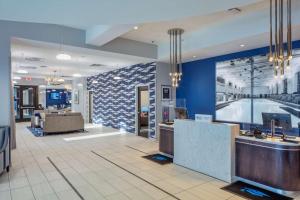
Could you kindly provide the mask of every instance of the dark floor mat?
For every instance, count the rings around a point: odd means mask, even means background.
[[[293,198],[287,197],[261,188],[239,181],[236,182],[222,188],[224,190],[235,194],[242,197],[252,200],[293,200]]]
[[[172,163],[173,161],[173,159],[169,157],[159,154],[154,154],[145,156],[142,157],[152,161],[162,165]]]
[[[34,136],[39,137],[43,136],[43,130],[40,128],[33,128],[29,126],[27,128]]]

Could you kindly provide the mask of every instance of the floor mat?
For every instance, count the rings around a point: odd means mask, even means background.
[[[142,157],[152,161],[162,165],[172,163],[173,161],[173,159],[169,157],[159,154],[154,154],[145,156]]]
[[[253,186],[249,184],[241,182],[242,181],[238,181],[222,188],[224,190],[235,194],[242,197],[252,200],[293,200],[293,198],[288,197],[280,195],[264,189],[258,188],[260,187]]]
[[[43,129],[39,128],[33,128],[29,126],[27,128],[34,136],[39,137],[43,136],[44,134],[43,133]]]

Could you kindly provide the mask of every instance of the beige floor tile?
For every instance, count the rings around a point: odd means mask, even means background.
[[[54,191],[48,183],[49,182],[45,182],[43,183],[31,186],[33,193],[35,197],[39,197],[49,195],[54,193]]]
[[[132,189],[124,191],[124,194],[130,198],[130,199],[135,200],[142,200],[140,199],[147,200],[151,200],[155,199],[153,198],[144,192],[135,188],[136,189]]]
[[[110,195],[105,198],[108,200],[130,200],[129,197],[128,198],[125,194],[121,193],[117,193],[117,194]]]
[[[61,191],[57,193],[58,198],[61,200],[81,200],[79,196],[78,198],[78,195],[72,190],[63,190],[65,191]]]
[[[27,187],[20,188],[11,190],[11,192],[12,200],[33,200],[35,199],[31,189],[28,185]]]
[[[53,193],[54,194],[50,194],[36,197],[35,196],[36,200],[59,200],[58,196],[57,195]]]
[[[27,177],[17,177],[19,178],[15,178],[10,181],[10,188],[13,189],[21,188],[29,185],[29,183],[27,179]]]
[[[11,195],[9,190],[5,190],[7,191],[0,191],[0,199],[3,200],[11,200]]]
[[[70,190],[71,188],[68,184],[64,179],[58,179],[60,180],[55,180],[51,182],[50,183],[51,186],[53,190],[57,193],[61,191]]]

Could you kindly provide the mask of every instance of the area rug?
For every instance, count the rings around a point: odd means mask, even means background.
[[[152,161],[162,165],[172,163],[173,161],[173,159],[169,157],[159,154],[154,154],[145,156],[142,157]]]
[[[252,185],[239,181],[236,182],[222,188],[220,188],[224,190],[232,193],[250,200],[293,200],[293,198],[288,197],[269,191]]]
[[[29,126],[27,128],[34,136],[39,137],[43,136],[44,134],[43,135],[43,130],[40,128],[33,128]]]

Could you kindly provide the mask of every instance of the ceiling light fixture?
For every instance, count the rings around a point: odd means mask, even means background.
[[[193,57],[194,58],[196,58],[195,54]]]
[[[28,71],[24,70],[18,70],[17,73],[22,74],[28,74]]]
[[[63,52],[61,53],[56,55],[56,59],[61,60],[71,60],[71,56],[70,55]]]
[[[61,33],[60,37],[61,35],[60,48],[60,53],[56,55],[56,59],[65,61],[67,60],[71,60],[71,56],[70,55],[65,53],[63,50],[63,32],[61,29]]]
[[[292,22],[291,24],[292,16],[292,4],[291,0],[286,0],[286,5],[284,5],[284,0],[270,0],[270,11],[269,9],[270,17],[270,25],[269,58],[269,62],[273,63],[274,69],[274,75],[277,76],[280,74],[280,77],[284,77],[285,69],[290,68],[290,62],[292,59]],[[287,34],[287,50],[285,47],[284,42],[284,18],[286,18]],[[283,11],[286,7],[286,12]],[[285,48],[287,52],[285,55]],[[274,13],[274,18],[272,17]],[[273,2],[275,2],[274,4],[273,6]]]
[[[82,75],[80,74],[73,74],[73,77],[80,78],[78,77],[82,77]]]
[[[14,76],[13,79],[16,80],[21,80],[22,78],[18,76]]]
[[[245,45],[243,44],[241,44],[240,47],[245,47]]]
[[[175,28],[168,30],[168,32],[170,40],[170,59],[171,71],[170,75],[173,87],[178,87],[180,80],[181,82],[182,74],[182,38],[181,40],[182,35],[184,32],[184,30],[179,28]]]
[[[17,81],[13,81],[13,84],[17,84],[18,82]]]
[[[61,85],[63,84],[65,80],[57,75],[57,71],[56,70],[52,73],[54,74],[46,78],[45,79],[45,80],[50,87],[50,85],[54,86]]]
[[[134,26],[134,30],[138,30],[139,27],[138,26]]]

